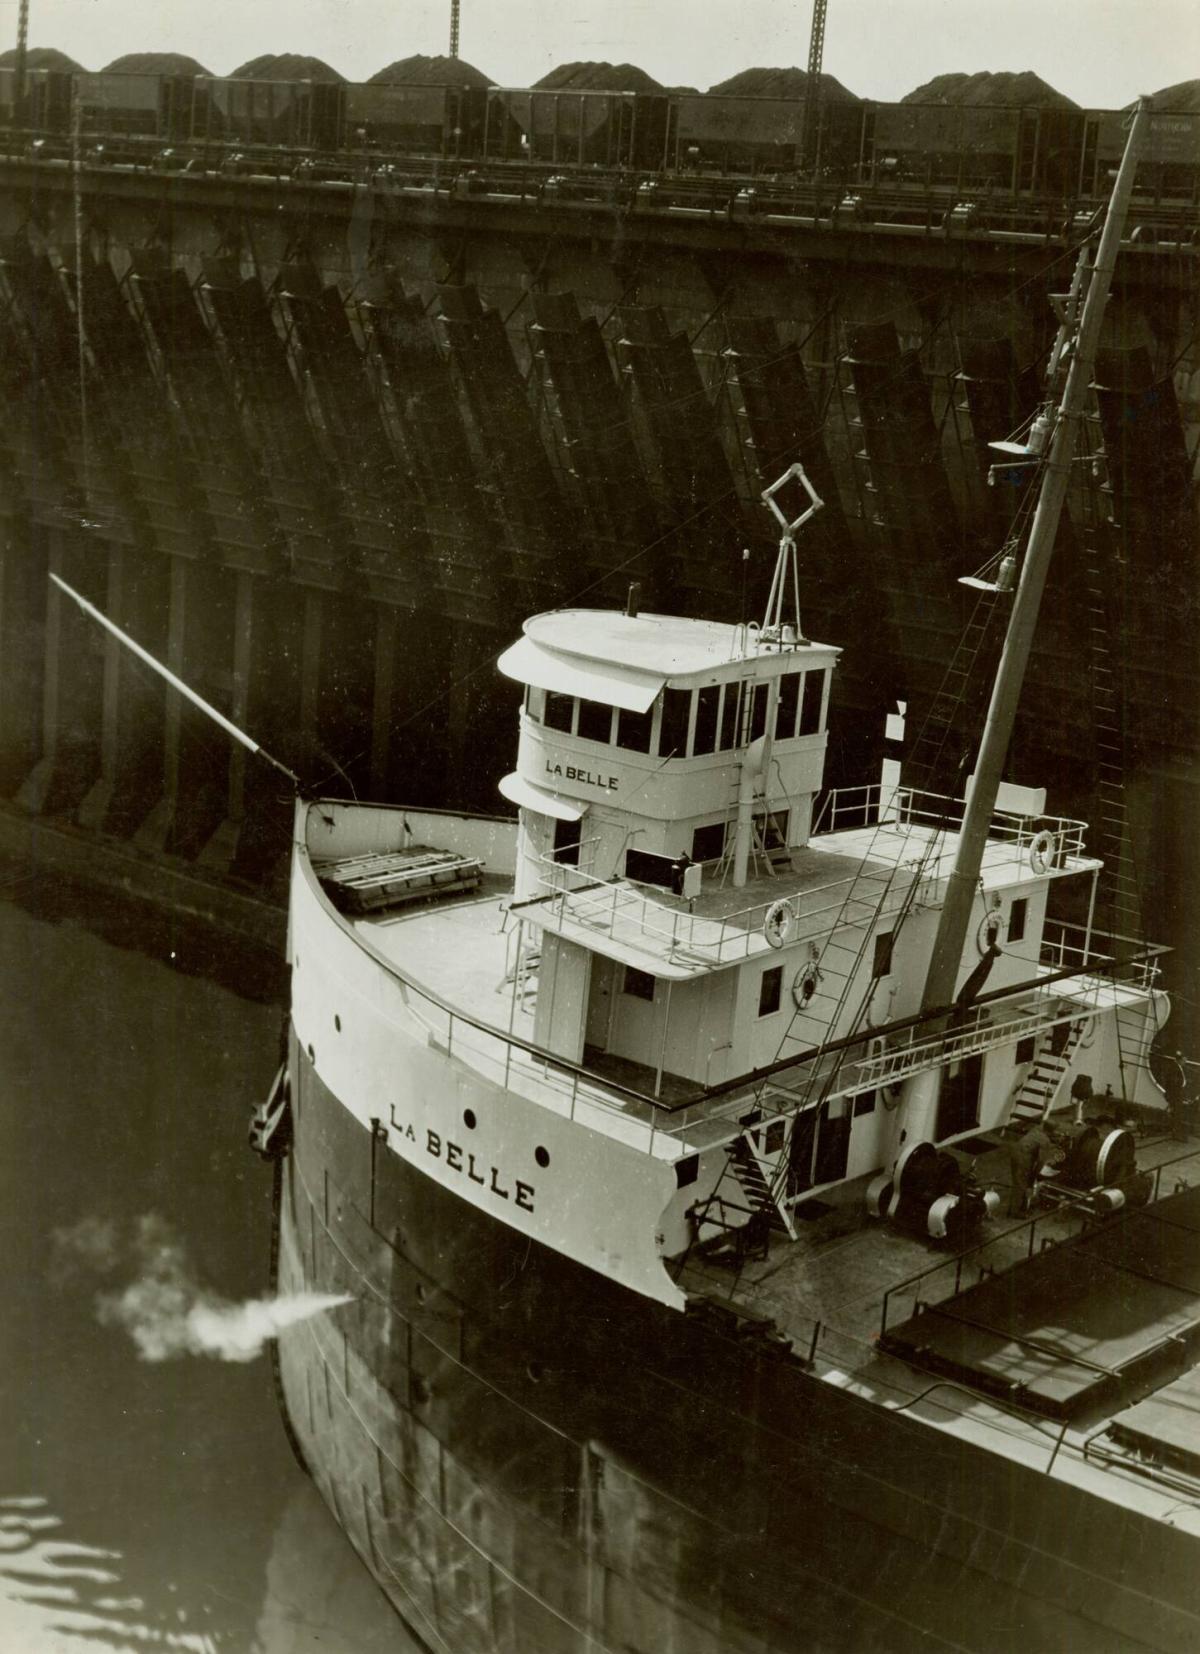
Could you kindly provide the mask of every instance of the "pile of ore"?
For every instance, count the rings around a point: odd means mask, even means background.
[[[106,65],[104,72],[120,72],[136,74],[180,76],[211,76],[212,72],[190,55],[167,52],[139,52],[126,54],[115,59]]]
[[[50,70],[70,73],[82,71],[82,66],[64,53],[54,48],[35,47],[27,49],[26,60],[27,70]],[[0,53],[0,68],[10,68],[14,66],[17,54],[14,47]]]
[[[1162,89],[1152,95],[1151,102],[1153,109],[1177,111],[1200,111],[1200,78],[1181,82]]]
[[[613,64],[608,62],[580,61],[557,66],[533,84],[536,90],[582,90],[644,92],[664,92],[664,86],[642,69],[629,63]]]
[[[758,67],[744,70],[709,89],[710,95],[753,96],[787,99],[803,99],[807,94],[809,77],[807,71],[794,67]],[[820,76],[822,101],[859,102],[857,96],[830,74],[824,73]]]
[[[983,72],[973,73],[948,73],[936,76],[902,98],[900,102],[962,106],[1004,106],[1078,108],[1077,104],[1050,86],[1032,71],[1014,72]]]
[[[395,61],[371,76],[367,84],[410,84],[486,87],[495,83],[477,68],[462,59],[441,55],[418,54]]]
[[[278,81],[344,82],[345,77],[319,58],[295,53],[275,54],[268,53],[249,60],[231,72],[228,78],[235,79]]]

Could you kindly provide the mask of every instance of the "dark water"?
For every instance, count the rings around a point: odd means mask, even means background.
[[[241,1365],[195,1355],[153,1364],[141,1359],[126,1330],[100,1324],[96,1295],[134,1278],[131,1245],[138,1221],[152,1214],[173,1231],[197,1280],[232,1301],[263,1295],[267,1285],[271,1174],[245,1148],[248,1110],[269,1084],[277,1059],[281,1014],[273,963],[238,952],[209,933],[139,916],[122,904],[96,901],[8,868],[0,915],[0,1250],[6,1299],[0,1333],[0,1654],[153,1648],[337,1654],[415,1649],[291,1457],[276,1411],[266,1356]],[[106,1257],[55,1242],[63,1229],[106,1237]]]

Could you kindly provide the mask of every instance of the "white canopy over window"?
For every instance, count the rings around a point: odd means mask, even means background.
[[[566,798],[541,789],[514,772],[503,777],[499,783],[499,790],[509,801],[538,813],[567,821],[579,821],[588,809],[587,803]]]
[[[638,713],[647,711],[667,681],[665,675],[642,672],[620,665],[558,654],[544,648],[527,636],[520,639],[501,655],[497,663],[502,673],[519,682],[566,695],[584,698]]]

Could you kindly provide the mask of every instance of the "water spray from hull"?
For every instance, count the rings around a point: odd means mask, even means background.
[[[307,1292],[236,1302],[212,1291],[200,1282],[182,1243],[169,1224],[155,1213],[138,1218],[132,1238],[122,1239],[115,1226],[90,1219],[54,1234],[54,1273],[60,1280],[74,1268],[105,1276],[133,1271],[133,1279],[123,1286],[100,1293],[95,1302],[100,1323],[125,1330],[132,1339],[142,1360],[153,1363],[199,1355],[234,1363],[250,1362],[262,1353],[267,1343],[292,1326],[352,1301],[351,1296]]]

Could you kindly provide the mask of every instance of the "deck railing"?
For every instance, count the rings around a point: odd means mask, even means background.
[[[867,867],[785,897],[773,895],[728,914],[709,914],[674,905],[665,893],[651,893],[623,879],[591,877],[586,868],[547,861],[541,894],[513,904],[514,912],[535,904],[556,917],[558,927],[570,922],[672,960],[707,965],[732,963],[766,947],[762,932],[769,913],[785,904],[784,918],[800,937],[819,941],[837,924],[869,924],[901,909],[908,893],[904,881],[895,880],[895,857],[881,854],[877,874]],[[1007,849],[1000,863],[1028,866],[1033,857],[1041,869],[1062,868],[1082,854],[1085,823],[1068,818],[1020,815],[1001,810],[994,813],[989,831],[994,866],[998,843]],[[962,818],[963,801],[902,788],[891,795],[889,830],[903,834],[911,828],[957,830]],[[822,804],[820,822],[828,833],[853,825],[878,824],[880,785],[830,791]],[[871,882],[875,879],[889,887],[878,904],[871,899]],[[855,896],[846,912],[846,897]]]
[[[831,790],[823,797],[813,833],[830,832],[880,825],[901,833],[912,826],[955,832],[961,825],[966,803],[960,798],[902,786],[885,787],[880,783]],[[1014,861],[1026,860],[1037,845],[1041,861],[1048,867],[1064,867],[1071,858],[1083,855],[1087,823],[1076,819],[994,809],[988,832],[989,841],[1010,845]]]
[[[531,1094],[553,1100],[573,1118],[582,1104],[622,1119],[628,1140],[648,1152],[664,1152],[663,1139],[680,1140],[699,1122],[735,1124],[738,1115],[770,1093],[779,1096],[779,1112],[795,1112],[812,1091],[807,1083],[823,1064],[839,1064],[839,1094],[870,1088],[891,1062],[894,1070],[947,1047],[926,1030],[953,1015],[953,1006],[920,1013],[891,1025],[887,1054],[877,1050],[878,1033],[872,1029],[834,1039],[715,1085],[697,1084],[689,1094],[668,1099],[621,1081],[596,1068],[557,1057],[535,1043],[449,1004],[433,990],[420,985],[381,953],[380,965],[397,983],[406,1008],[438,1044],[506,1086],[517,1074],[529,1084]],[[1160,949],[1131,942],[1132,953],[1122,959],[1114,956],[1126,938],[1112,938],[1113,954],[1105,954],[1100,944],[1110,939],[1062,925],[1047,935],[1040,978],[979,996],[979,1006],[1000,1004],[1033,994],[1050,999],[1054,983],[1070,977],[1075,987],[1075,1005],[1057,1014],[1024,1011],[994,1023],[996,1035],[985,1035],[981,1022],[952,1031],[959,1042],[986,1037],[992,1045],[1013,1038],[1022,1017],[1032,1016],[1039,1028],[1079,1016],[1078,977],[1096,976],[1091,992],[1098,1000],[1118,977],[1146,993],[1154,986]],[[645,899],[626,885],[593,879],[568,864],[556,863],[576,893],[589,897],[597,923],[609,923],[618,903],[632,900],[639,921],[653,922],[645,910]],[[671,936],[682,947],[694,915],[656,905],[653,911],[662,922],[670,915]],[[531,899],[535,902],[563,902],[572,892],[566,890]],[[832,881],[822,891],[843,890],[853,879]]]
[[[651,1154],[666,1141],[682,1141],[696,1124],[729,1121],[731,1135],[740,1115],[769,1095],[778,1096],[780,1113],[794,1112],[814,1090],[807,1082],[825,1065],[839,1064],[838,1094],[873,1088],[884,1081],[870,1077],[896,1056],[901,1062],[909,1052],[917,1053],[923,1066],[930,1059],[944,1060],[949,1041],[988,1038],[990,1029],[998,1030],[990,1044],[1012,1041],[1027,1018],[1035,1031],[1080,1017],[1079,978],[1070,966],[1065,972],[1048,972],[1044,979],[981,996],[980,1007],[999,1006],[999,1020],[985,1025],[982,1021],[932,1038],[922,1033],[931,1023],[952,1015],[952,1007],[918,1015],[895,1027],[890,1036],[895,1045],[882,1055],[872,1049],[879,1036],[870,1029],[778,1061],[763,1069],[711,1086],[697,1086],[691,1095],[669,1100],[612,1078],[599,1071],[555,1056],[530,1042],[456,1009],[412,982],[386,960],[385,967],[400,983],[406,1007],[442,1047],[505,1086],[519,1078],[574,1119],[582,1105],[618,1116],[628,1125],[628,1140]],[[1160,949],[1145,949],[1131,960],[1107,959],[1094,949],[1090,952],[1089,993],[1095,999],[1112,990],[1116,976],[1125,973],[1152,979]],[[1065,978],[1075,989],[1073,1004],[1066,1009],[1025,1011],[1006,1017],[1002,1009],[1007,999],[1034,994],[1051,1006]]]
[[[763,945],[763,929],[767,914],[784,900],[792,923],[803,923],[805,937],[818,937],[827,931],[841,912],[854,875],[805,890],[805,904],[775,895],[729,914],[711,916],[672,906],[664,896],[650,894],[622,879],[602,880],[557,864],[544,894],[511,904],[519,918],[523,910],[537,905],[557,917],[558,926],[571,922],[615,938],[621,936],[635,946],[648,943],[655,956],[704,964],[726,964],[745,957]],[[864,899],[862,921],[875,918],[877,910]]]

